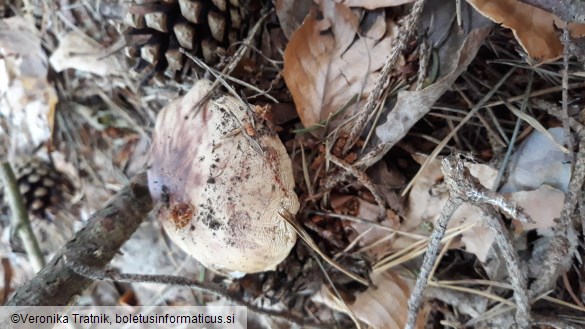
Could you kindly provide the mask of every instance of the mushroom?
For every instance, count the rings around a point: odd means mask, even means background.
[[[241,101],[226,95],[214,94],[206,98],[211,89],[211,83],[207,80],[199,80],[185,96],[172,102],[159,113],[156,122],[149,157],[148,181],[150,191],[154,199],[160,202],[158,216],[170,238],[185,251],[207,267],[223,274],[252,273],[272,270],[286,258],[296,241],[296,231],[279,215],[285,212],[296,214],[300,205],[295,193],[291,161],[282,143],[276,134],[266,126],[254,120],[254,114]]]

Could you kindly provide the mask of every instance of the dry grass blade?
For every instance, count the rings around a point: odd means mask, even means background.
[[[295,218],[291,214],[287,213],[280,213],[280,216],[288,222],[295,230],[301,239],[314,251],[322,258],[328,263],[335,268],[349,277],[365,286],[369,286],[369,282],[365,279],[349,271],[335,262],[335,261],[323,253],[316,244],[313,240],[304,229],[298,223]]]
[[[498,174],[491,189],[496,190],[500,185],[500,183],[508,164],[512,155],[513,150],[520,131],[521,119],[517,118],[512,135],[510,142],[507,148],[506,153],[499,170],[498,169]],[[531,71],[528,83],[526,87],[524,100],[523,98],[521,106],[519,113],[524,113],[528,104],[529,96],[528,96],[532,88],[534,77],[534,73],[535,72]]]
[[[494,294],[475,289],[453,285],[440,281],[429,280],[429,286],[448,289],[458,291],[469,293],[485,297],[492,300],[511,307],[515,308],[515,304],[507,299],[500,297]]]
[[[314,194],[313,185],[311,182],[309,171],[308,169],[304,146],[302,140],[298,143],[300,144],[303,172],[303,177],[305,181],[307,188],[310,197]]]
[[[348,315],[356,326],[357,329],[361,329],[361,325],[359,321],[354,313],[349,307],[342,297],[331,278],[328,274],[320,260],[317,258],[315,258],[316,261],[330,286],[334,293],[334,296],[331,296],[335,301],[337,305],[339,305],[344,312]],[[332,295],[328,289],[326,289],[328,295]]]
[[[526,113],[522,112],[508,102],[504,100],[506,107],[519,118],[523,120],[545,136],[552,142],[562,151],[567,154],[572,153],[566,147],[562,145],[557,142],[549,131],[536,119]]]
[[[410,182],[404,190],[402,194],[404,196],[410,189],[417,178],[422,172],[429,163],[434,160],[451,139],[464,124],[474,115],[496,92],[503,84],[512,74],[516,70],[513,68],[507,72],[487,94],[477,103],[454,129],[450,131],[447,135],[441,142],[433,151],[425,161],[415,176]]]
[[[424,254],[428,250],[430,237],[426,237],[417,241],[407,248],[402,249],[379,261],[374,267],[374,272],[382,272],[397,266]],[[467,230],[471,229],[476,224],[470,223],[465,225],[446,230],[440,241],[442,243],[446,243],[455,238]]]

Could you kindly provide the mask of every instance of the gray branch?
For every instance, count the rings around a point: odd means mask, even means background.
[[[99,269],[104,268],[145,219],[154,206],[146,184],[146,175],[142,174],[135,177],[130,184],[117,193],[103,208],[92,215],[86,226],[77,233],[57,254],[46,266],[29,281],[17,289],[14,295],[7,301],[6,306],[63,306],[68,304],[75,296],[80,294],[94,281],[75,272],[68,264],[74,264]]]

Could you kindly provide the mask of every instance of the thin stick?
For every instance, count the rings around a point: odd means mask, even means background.
[[[418,51],[419,53],[419,66],[416,84],[416,90],[420,90],[423,89],[427,73],[428,68],[429,60],[432,54],[432,50],[427,44],[427,40],[421,40]]]
[[[380,101],[380,97],[383,93],[384,88],[387,82],[391,70],[394,66],[400,55],[406,47],[408,42],[418,29],[417,28],[424,5],[426,0],[416,0],[407,18],[404,27],[396,44],[393,48],[382,69],[379,77],[374,88],[367,98],[366,104],[356,119],[355,124],[353,125],[343,151],[344,155],[354,145],[365,126],[368,117]]]
[[[501,164],[496,178],[492,187],[492,190],[497,190],[509,161],[512,155],[512,152],[519,133],[521,122],[520,118],[517,118],[511,138],[504,158]],[[534,76],[534,72],[530,70],[530,74],[527,86],[525,92],[525,96],[523,100],[520,108],[520,112],[524,113],[528,104],[529,94],[532,89],[532,85]]]
[[[279,215],[289,224],[290,224],[302,240],[306,243],[308,247],[314,251],[320,256],[328,263],[335,268],[352,279],[362,284],[367,287],[369,286],[369,281],[361,277],[356,274],[351,272],[335,262],[334,260],[329,257],[322,251],[321,251],[317,245],[306,231],[298,223],[292,214],[285,212]]]
[[[566,195],[560,218],[555,228],[555,234],[536,280],[531,286],[530,295],[532,297],[539,294],[543,291],[550,289],[554,284],[561,273],[561,268],[570,264],[574,250],[577,246],[568,239],[576,234],[571,217],[574,213],[578,201],[581,195],[581,190],[585,181],[585,137],[580,135],[579,149],[576,159],[569,187],[569,191]]]
[[[167,275],[135,274],[131,273],[118,273],[115,271],[104,271],[100,269],[94,269],[90,267],[75,263],[68,263],[69,267],[79,275],[94,280],[104,280],[117,282],[136,283],[150,283],[187,287],[206,293],[224,298],[229,302],[246,307],[250,310],[254,312],[282,319],[290,323],[303,327],[327,328],[332,326],[327,324],[321,324],[306,320],[289,312],[266,309],[259,307],[254,304],[246,302],[240,297],[230,293],[223,288],[214,284],[210,283],[191,280],[183,276]]]
[[[565,288],[573,300],[574,303],[582,308],[585,308],[585,306],[581,300],[577,296],[573,290],[571,286],[571,284],[567,275],[567,273],[563,273],[562,277]]]
[[[530,291],[530,296],[532,297],[548,289],[554,284],[561,273],[562,268],[568,266],[576,246],[574,242],[571,242],[570,237],[576,234],[571,217],[581,196],[581,190],[585,181],[585,131],[582,124],[567,116],[568,100],[568,80],[568,76],[567,60],[565,57],[563,75],[562,101],[563,99],[562,109],[559,109],[557,105],[542,101],[537,102],[537,107],[544,108],[551,114],[562,119],[565,130],[571,128],[578,134],[579,142],[579,148],[574,165],[568,192],[561,213],[560,219],[555,229],[555,235],[550,244],[549,251],[544,260],[536,281],[532,285]]]
[[[555,86],[539,90],[529,93],[529,98],[546,95],[547,94],[562,91],[563,87],[561,86]],[[503,100],[494,101],[489,103],[484,104],[481,108],[492,107],[501,105],[505,104]],[[585,82],[578,82],[580,83],[575,83],[567,85],[567,89],[574,89],[581,88],[585,87]],[[523,94],[515,96],[505,99],[509,102],[514,102],[522,100],[527,96]]]
[[[574,151],[573,142],[571,135],[570,126],[568,122],[569,115],[568,112],[568,73],[569,43],[570,42],[568,29],[566,27],[563,29],[562,42],[564,45],[563,59],[562,82],[562,119],[563,127],[565,135],[565,140],[567,144],[567,148],[571,150],[570,159],[571,163],[574,163],[574,158],[573,149]]]
[[[77,232],[74,238],[69,241],[55,256],[48,264],[29,281],[17,289],[12,298],[7,302],[5,306],[63,306],[68,305],[73,297],[80,294],[94,281],[75,272],[68,264],[76,264],[98,269],[106,266],[117,253],[119,249],[146,218],[148,214],[153,207],[153,203],[146,185],[146,175],[137,175],[131,183],[115,195],[103,208],[92,215],[84,228]]]
[[[366,174],[358,169],[354,168],[352,165],[341,159],[336,157],[329,153],[328,156],[329,160],[338,166],[342,168],[356,177],[373,195],[378,207],[378,219],[386,218],[386,213],[385,202],[377,191],[375,187],[372,182]]]
[[[452,197],[449,197],[441,212],[440,216],[430,238],[427,253],[426,251],[420,271],[408,302],[409,309],[405,329],[414,329],[415,327],[417,316],[422,303],[424,291],[438,253],[440,249],[440,243],[445,233],[449,221],[454,213],[462,203],[460,199]]]
[[[495,210],[493,206],[486,204],[478,206],[488,219],[488,225],[494,233],[497,244],[506,263],[507,268],[511,284],[514,288],[514,297],[516,301],[516,321],[519,328],[530,328],[530,302],[527,289],[527,279],[525,274],[520,267],[520,260],[514,249],[510,238],[499,215]]]
[[[442,160],[442,167],[445,177],[445,181],[449,188],[450,195],[479,207],[488,219],[487,223],[494,233],[497,244],[506,263],[511,283],[514,288],[514,296],[517,306],[515,319],[519,328],[530,329],[530,303],[527,288],[527,279],[520,267],[520,260],[512,245],[512,243],[499,215],[496,211],[494,206],[505,212],[515,219],[519,219],[521,216],[525,220],[530,220],[529,216],[525,214],[521,208],[517,207],[498,195],[482,186],[478,179],[471,175],[461,158],[457,156],[449,156]]]
[[[11,220],[11,224],[15,233],[19,236],[23,243],[24,248],[32,265],[35,272],[40,271],[45,264],[45,261],[37,240],[32,229],[31,223],[18,186],[17,181],[11,166],[8,162],[3,162],[0,167],[0,178],[3,182],[5,187],[5,193],[12,213]]]
[[[540,99],[536,99],[531,101],[531,105],[539,109],[546,111],[549,115],[553,116],[561,121],[562,115],[561,113],[563,109],[556,104]],[[584,134],[584,126],[579,122],[575,119],[571,117],[568,118],[568,123],[573,130],[580,136]]]

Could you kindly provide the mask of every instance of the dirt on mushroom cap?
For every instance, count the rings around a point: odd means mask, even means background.
[[[225,273],[232,272],[252,273],[274,269],[288,254],[296,241],[296,234],[291,226],[279,216],[279,212],[286,211],[296,215],[299,205],[294,189],[291,161],[279,137],[260,123],[254,123],[244,104],[234,98],[223,95],[215,95],[205,102],[201,102],[210,90],[210,82],[202,79],[182,98],[173,102],[163,109],[157,118],[149,160],[149,185],[153,198],[163,202],[159,215],[167,232],[173,241],[206,266]],[[255,134],[251,136],[241,127],[253,123]]]

